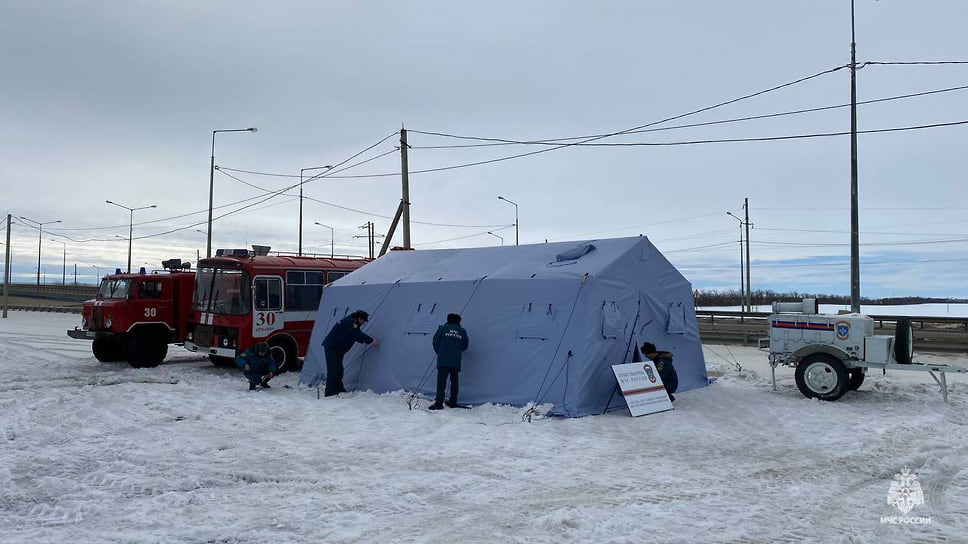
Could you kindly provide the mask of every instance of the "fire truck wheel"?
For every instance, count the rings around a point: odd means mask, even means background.
[[[285,351],[286,357],[285,370],[288,372],[293,372],[301,370],[301,366],[295,346],[286,345],[282,347]]]
[[[820,353],[816,353],[807,356],[798,363],[795,374],[796,383],[802,394],[809,398],[815,398],[827,401],[833,401],[838,399],[849,390],[850,383],[847,370],[843,362],[831,355]]]
[[[276,361],[279,366],[279,372],[286,372],[297,371],[300,369],[297,352],[294,345],[284,340],[274,342],[270,340],[271,350]]]
[[[209,355],[209,358],[212,364],[218,367],[226,367],[235,366],[235,362],[234,358],[213,355]]]
[[[125,355],[123,345],[117,337],[112,336],[108,337],[94,338],[92,345],[92,351],[95,358],[100,362],[106,363],[124,361]]]
[[[849,390],[857,390],[863,383],[866,375],[865,370],[867,369],[857,368],[849,370]]]
[[[127,359],[129,364],[135,368],[154,367],[159,365],[163,361],[167,354],[168,346],[165,339],[148,331],[138,331],[130,335],[127,345]]]
[[[908,364],[912,363],[913,357],[913,327],[910,318],[899,318],[896,323],[896,330],[894,344],[894,350],[895,360],[901,364]]]
[[[289,362],[288,354],[283,347],[276,345],[271,347],[270,352],[277,366],[277,374],[285,372],[288,370],[288,360]]]

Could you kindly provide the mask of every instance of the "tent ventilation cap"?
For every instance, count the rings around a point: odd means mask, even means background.
[[[556,255],[556,261],[559,262],[576,260],[596,249],[595,246],[589,243],[581,244],[572,249]]]

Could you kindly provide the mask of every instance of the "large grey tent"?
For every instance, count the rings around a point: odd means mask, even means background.
[[[625,407],[610,365],[641,360],[635,347],[647,340],[674,354],[681,392],[708,384],[690,284],[645,236],[560,243],[466,249],[394,251],[338,280],[324,290],[300,381],[315,387],[325,379],[326,367],[321,342],[335,322],[359,308],[371,314],[363,330],[381,342],[376,348],[356,344],[345,358],[344,384],[348,390],[409,391],[433,398],[436,381],[436,362],[430,339],[449,313],[461,314],[470,339],[460,376],[462,404],[500,403],[518,406],[553,403],[553,414],[576,417]]]

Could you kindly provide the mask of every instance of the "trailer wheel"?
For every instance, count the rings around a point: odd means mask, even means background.
[[[908,364],[912,363],[913,357],[913,327],[910,318],[898,318],[896,325],[896,330],[894,342],[894,352],[895,360],[901,364]]]
[[[137,331],[130,335],[128,339],[126,353],[128,362],[132,367],[137,368],[153,367],[157,366],[163,361],[167,354],[168,346],[166,340],[159,335],[146,330]]]
[[[809,398],[816,398],[827,401],[833,401],[838,399],[849,389],[850,383],[846,367],[843,362],[831,355],[820,353],[816,353],[806,357],[798,363],[795,374],[796,383],[802,394]]]
[[[849,370],[849,390],[857,390],[863,383],[866,376],[866,369],[862,368],[857,368]]]
[[[96,338],[92,341],[92,350],[94,357],[100,362],[105,363],[125,361],[124,347],[119,337],[113,336]]]

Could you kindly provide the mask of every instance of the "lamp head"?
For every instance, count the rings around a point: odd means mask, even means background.
[[[246,129],[247,131],[255,133],[259,130],[255,127],[250,127]]]

